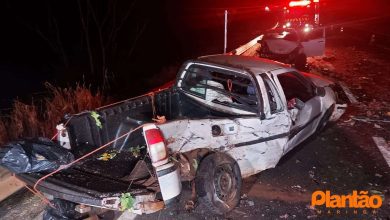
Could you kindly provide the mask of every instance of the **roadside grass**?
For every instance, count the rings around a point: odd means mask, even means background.
[[[100,92],[101,91],[93,92],[88,86],[77,84],[73,87],[62,88],[54,86],[49,83],[45,83],[48,95],[38,101],[33,99],[30,104],[25,103],[19,100],[15,100],[8,114],[0,114],[0,146],[10,141],[18,139],[22,137],[36,137],[38,136],[51,138],[55,134],[56,130],[55,126],[61,121],[65,114],[72,114],[87,110],[92,110],[107,103],[109,99]]]

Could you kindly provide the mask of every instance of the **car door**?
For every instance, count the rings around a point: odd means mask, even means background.
[[[265,74],[261,75],[256,75],[256,80],[258,83],[258,93],[261,97],[263,106],[262,107],[263,117],[251,118],[241,118],[237,120],[237,127],[240,132],[231,138],[235,143],[235,147],[230,150],[229,153],[232,157],[236,159],[240,167],[243,176],[247,176],[252,175],[266,169],[271,168],[276,166],[280,159],[284,154],[284,150],[288,140],[288,136],[291,124],[290,118],[286,108],[273,81]]]
[[[290,120],[286,109],[280,107],[284,104],[278,96],[279,111],[270,113],[263,112],[270,109],[264,83],[261,77],[245,73],[245,74],[210,66],[194,65],[195,68],[188,67],[187,73],[178,84],[180,90],[184,92],[186,96],[199,103],[199,108],[205,106],[211,110],[211,115],[196,119],[187,118],[182,120],[178,120],[160,125],[162,132],[169,143],[169,148],[173,151],[185,152],[200,148],[212,149],[225,152],[235,159],[239,165],[243,177],[249,176],[276,165],[283,154],[283,149],[287,142]],[[230,115],[229,116],[213,115],[213,111]]]
[[[303,102],[304,104],[303,108],[299,109],[295,108],[288,109],[292,124],[288,139],[288,143],[286,147],[285,152],[289,151],[300,143],[314,133],[318,121],[321,117],[321,102],[320,97],[315,94],[315,90],[312,84],[304,77],[299,73],[293,70],[289,71],[284,70],[276,74],[276,79],[285,96],[284,99],[287,103],[293,99],[297,98]]]
[[[325,29],[322,27],[318,28],[310,29],[306,29],[310,31],[304,32],[302,35],[301,43],[304,49],[304,52],[307,57],[316,56],[320,56],[324,55],[325,51]]]

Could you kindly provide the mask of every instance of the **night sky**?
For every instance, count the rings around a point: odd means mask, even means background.
[[[223,13],[225,9],[229,10],[228,50],[231,50],[260,34],[262,30],[275,24],[275,17],[264,13],[262,9],[272,1],[250,0],[239,1],[235,0],[174,0],[144,1],[118,0],[114,1],[98,0],[25,1],[17,0],[9,0],[0,2],[0,23],[1,27],[0,46],[0,69],[1,73],[0,88],[1,95],[0,108],[7,108],[14,97],[28,100],[31,94],[38,96],[40,92],[44,91],[43,82],[47,81],[59,86],[69,86],[79,82],[91,85],[93,89],[102,88],[105,74],[108,78],[110,87],[106,86],[106,92],[119,99],[142,93],[167,81],[175,74],[175,70],[184,60],[203,55],[223,52]],[[340,1],[330,0],[321,2],[325,5],[323,11],[331,16],[323,16],[323,22],[337,21],[381,14],[378,10],[386,11],[387,2],[382,0],[370,1]],[[350,2],[360,2],[351,6]],[[85,26],[81,23],[84,18]]]

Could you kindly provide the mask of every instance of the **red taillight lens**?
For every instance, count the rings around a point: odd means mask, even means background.
[[[159,129],[154,125],[148,125],[144,127],[144,136],[146,140],[150,157],[152,161],[153,166],[157,167],[162,165],[168,162],[168,154],[167,149],[164,142],[164,139]]]
[[[148,143],[148,145],[152,145],[160,142],[163,142],[163,138],[159,129],[155,128],[157,129],[150,129],[145,131],[145,134],[146,140]]]

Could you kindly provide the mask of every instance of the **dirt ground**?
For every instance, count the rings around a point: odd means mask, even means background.
[[[390,169],[371,137],[380,136],[390,143],[390,50],[366,43],[346,41],[341,35],[328,39],[326,56],[317,58],[309,59],[310,70],[344,83],[356,97],[357,103],[350,104],[345,115],[335,124],[331,125],[321,134],[311,138],[284,157],[276,168],[267,170],[244,180],[240,205],[231,212],[224,216],[212,215],[199,203],[193,211],[186,211],[183,206],[190,193],[189,183],[184,183],[181,203],[174,207],[149,215],[137,216],[136,219],[390,219]],[[311,194],[317,190],[328,190],[336,194],[349,194],[352,190],[367,191],[371,194],[380,194],[384,199],[382,207],[376,210],[366,209],[351,210],[347,209],[315,209],[310,206]],[[0,203],[0,219],[32,219],[42,211],[43,207],[42,203],[28,192],[22,191]]]

